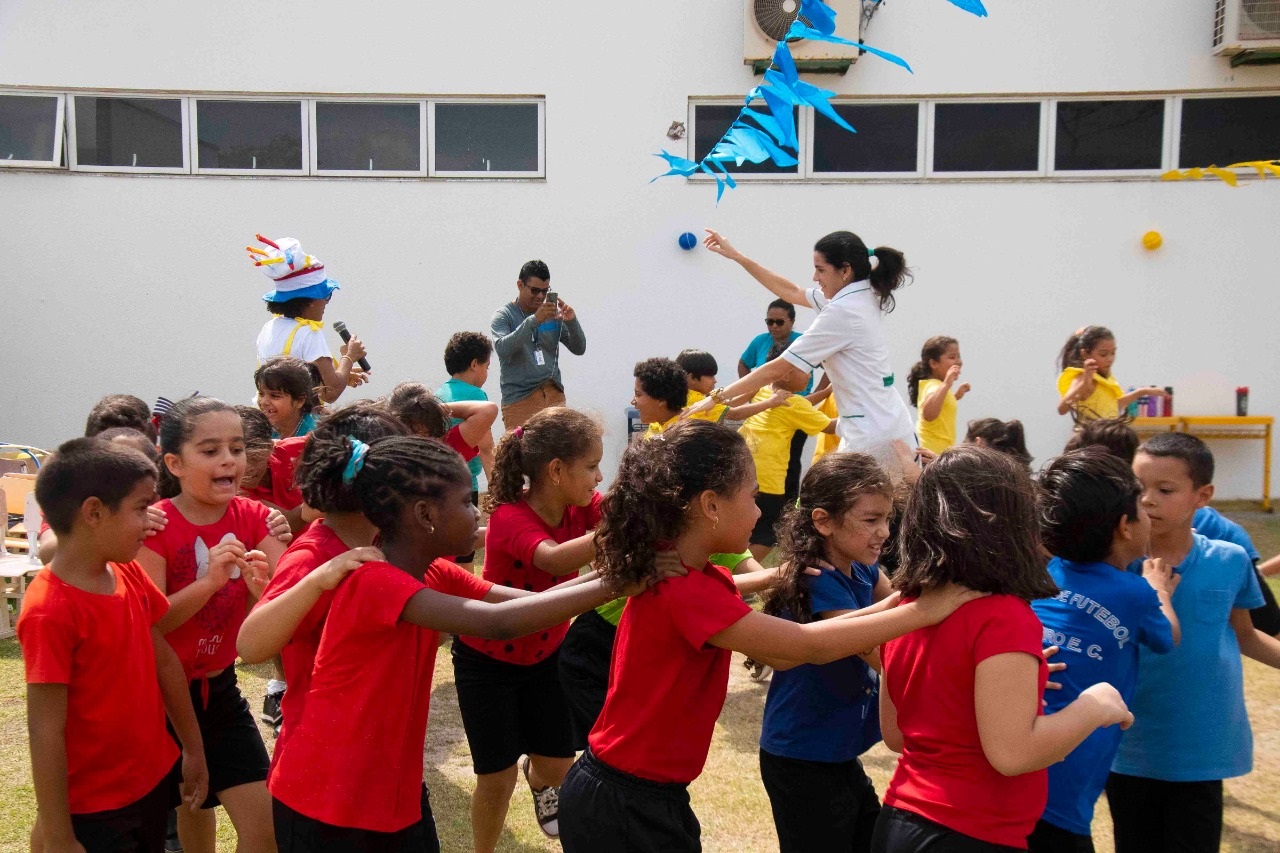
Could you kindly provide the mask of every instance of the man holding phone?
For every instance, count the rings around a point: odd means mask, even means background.
[[[585,353],[586,338],[574,311],[551,287],[549,269],[542,260],[533,260],[523,264],[517,282],[518,298],[497,310],[490,325],[495,349],[499,359],[502,415],[505,430],[509,432],[522,425],[537,411],[566,403],[559,364],[559,352],[561,343],[572,353],[580,356]]]

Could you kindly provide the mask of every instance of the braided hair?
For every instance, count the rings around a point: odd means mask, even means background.
[[[359,512],[362,508],[353,485],[344,481],[343,475],[351,459],[353,438],[370,445],[386,437],[406,435],[407,431],[403,424],[377,405],[361,402],[341,409],[324,419],[310,435],[295,468],[294,484],[300,490],[307,505],[322,512]]]
[[[365,515],[380,531],[384,542],[395,541],[402,532],[400,528],[404,508],[415,501],[441,499],[449,487],[470,483],[470,472],[458,453],[440,442],[420,436],[390,436],[371,445],[354,479],[355,492]]]

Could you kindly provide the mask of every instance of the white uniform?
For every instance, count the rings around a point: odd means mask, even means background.
[[[324,358],[331,358],[331,350],[318,321],[308,321],[278,316],[264,324],[257,339],[256,345],[259,364],[274,356],[289,355],[308,363]]]
[[[905,401],[897,388],[882,327],[883,317],[878,297],[867,279],[846,285],[829,301],[818,286],[805,291],[807,303],[819,312],[813,323],[780,357],[799,369],[810,373],[820,365],[829,376],[839,416],[837,432],[841,440],[839,450],[868,453],[892,473],[900,468],[891,443],[898,438],[914,448],[916,443],[913,420]]]

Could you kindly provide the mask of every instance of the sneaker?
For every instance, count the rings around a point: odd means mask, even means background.
[[[748,669],[750,679],[755,682],[762,683],[769,681],[773,672],[772,667],[754,660],[747,658],[744,662],[744,666]]]
[[[543,833],[550,838],[558,838],[558,788],[550,785],[536,790],[529,781],[530,758],[526,756],[523,765],[523,772],[526,782],[530,787],[533,798],[536,818]]]
[[[177,815],[176,810],[170,810],[168,814],[166,838],[164,845],[164,850],[168,853],[183,853],[184,849],[178,836],[177,827]]]
[[[269,692],[265,695],[263,703],[262,711],[259,716],[260,720],[267,724],[278,728],[282,720],[281,701],[284,694],[283,690],[276,692]]]

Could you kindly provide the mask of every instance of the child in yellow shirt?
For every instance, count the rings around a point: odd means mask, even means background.
[[[940,335],[929,338],[923,345],[920,359],[909,372],[907,384],[911,405],[919,407],[916,432],[921,446],[935,454],[940,453],[956,443],[956,427],[957,403],[972,387],[967,383],[955,386],[963,365],[957,339]]]
[[[1075,419],[1082,421],[1115,418],[1134,400],[1141,396],[1168,396],[1162,387],[1150,386],[1141,388],[1125,393],[1111,371],[1116,355],[1116,342],[1113,333],[1106,327],[1090,325],[1077,330],[1066,342],[1059,358],[1061,372],[1057,384],[1061,399],[1058,408],[1059,415],[1074,412]]]

